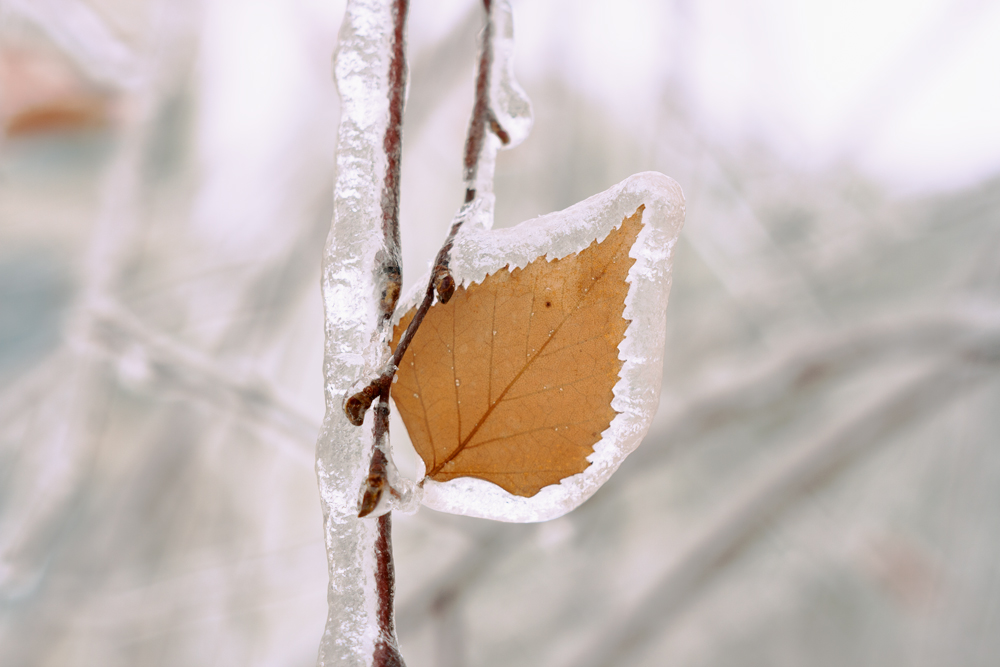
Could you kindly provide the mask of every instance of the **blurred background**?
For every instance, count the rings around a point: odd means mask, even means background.
[[[399,640],[409,667],[540,665],[837,666],[1000,665],[1000,3],[974,0],[760,1],[514,0],[518,78],[534,103],[535,127],[526,143],[498,158],[496,186],[499,227],[567,206],[642,170],[661,170],[682,184],[688,219],[676,252],[661,408],[645,442],[598,493],[576,512],[542,525],[507,525],[427,511],[394,518]],[[329,0],[0,0],[0,664],[16,666],[313,665],[325,620],[327,575],[312,452],[323,412],[320,256],[330,220],[338,103],[330,68],[344,3]],[[404,129],[402,212],[405,287],[423,274],[462,198],[461,161],[481,13],[475,0],[412,0],[409,27],[411,85]],[[415,461],[397,420],[392,437],[405,471]]]

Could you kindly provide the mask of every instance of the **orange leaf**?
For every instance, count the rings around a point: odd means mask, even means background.
[[[458,289],[448,303],[432,306],[401,362],[391,393],[429,478],[441,482],[460,477],[475,477],[492,482],[513,494],[530,498],[542,488],[588,468],[587,458],[617,412],[610,405],[622,365],[617,353],[629,322],[623,318],[628,272],[635,261],[628,256],[642,226],[642,206],[604,239],[568,257],[547,261],[541,256],[522,269],[495,271],[480,283]],[[412,310],[402,317],[394,332],[394,347],[416,311]]]

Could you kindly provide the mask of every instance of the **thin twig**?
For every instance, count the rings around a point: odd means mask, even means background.
[[[487,125],[501,140],[503,144],[509,144],[509,136],[498,122],[489,102],[490,78],[493,60],[493,41],[494,27],[491,11],[491,0],[482,0],[487,16],[487,22],[484,29],[476,82],[475,101],[468,132],[465,150],[464,176],[467,186],[465,198],[466,203],[472,202],[476,195],[475,185]]]
[[[401,288],[401,257],[399,222],[400,179],[403,111],[406,91],[405,26],[409,0],[394,0],[392,9],[393,23],[392,52],[389,73],[389,120],[383,140],[383,148],[387,161],[387,165],[381,195],[382,219],[382,229],[385,248],[381,269],[385,283],[380,305],[383,322],[392,318]]]
[[[394,603],[395,583],[391,539],[391,512],[376,518],[378,529],[378,537],[375,545],[376,565],[376,582],[378,594],[378,608],[377,615],[379,627],[379,633],[373,656],[373,667],[404,667],[404,663],[397,644],[394,625]]]

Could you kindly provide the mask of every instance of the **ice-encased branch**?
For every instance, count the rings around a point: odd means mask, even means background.
[[[395,36],[394,21],[400,8],[384,0],[351,0],[346,7],[335,64],[335,77],[342,101],[332,227],[326,243],[322,277],[326,334],[324,371],[327,414],[317,444],[317,473],[323,513],[330,580],[328,592],[329,613],[318,656],[318,665],[376,665],[375,651],[395,653],[395,639],[391,634],[391,608],[387,613],[381,601],[385,596],[383,567],[388,550],[388,518],[358,519],[358,492],[368,474],[373,452],[372,429],[352,426],[343,409],[344,397],[354,385],[373,376],[388,359],[382,302],[386,286],[384,264],[394,256],[383,229],[383,187],[390,164],[384,146],[390,123],[390,67]],[[390,633],[384,628],[388,616]]]

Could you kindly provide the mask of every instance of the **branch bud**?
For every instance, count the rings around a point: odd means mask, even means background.
[[[445,269],[441,272],[439,272],[435,280],[435,288],[439,302],[443,304],[448,302],[453,295],[456,287],[454,279],[448,271],[449,270]]]
[[[365,413],[379,393],[379,387],[373,382],[360,391],[346,399],[344,406],[344,410],[349,420],[353,425],[358,426],[363,425]]]

